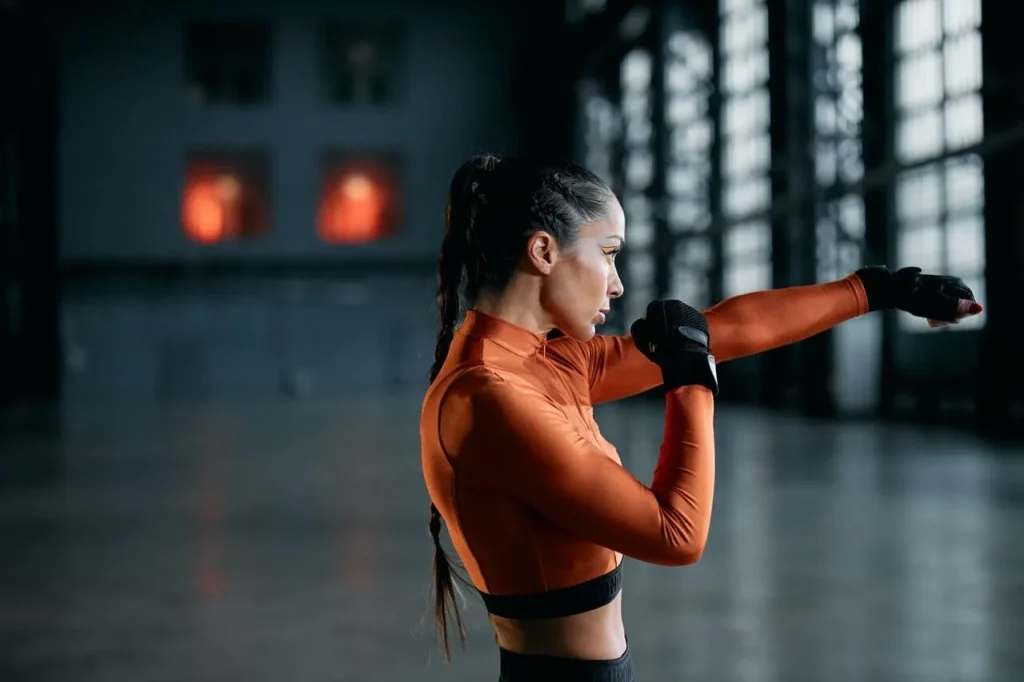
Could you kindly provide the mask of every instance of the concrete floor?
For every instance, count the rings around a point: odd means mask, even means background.
[[[496,680],[496,648],[478,602],[470,604],[471,642],[447,667],[432,653],[427,598],[431,560],[427,503],[418,468],[417,396],[366,402],[209,408],[79,408],[62,415],[56,428],[0,439],[0,679],[4,682],[365,681]],[[627,561],[625,615],[640,681],[763,682],[1015,681],[1024,678],[1024,451],[995,448],[967,435],[863,424],[840,426],[735,409],[719,408],[719,484],[710,544],[700,565],[685,569],[658,568]],[[649,481],[661,432],[658,406],[637,401],[600,410],[604,431],[618,446],[629,469]]]

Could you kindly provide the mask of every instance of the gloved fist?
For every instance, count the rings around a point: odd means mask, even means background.
[[[710,340],[707,322],[703,315],[691,306],[676,300],[656,300],[648,304],[645,317],[637,319],[631,326],[631,335],[637,348],[647,357],[661,368],[665,387],[670,390],[686,385],[703,385],[717,395],[719,390],[715,360],[710,351]]]
[[[855,273],[861,279],[868,297],[870,310],[895,309],[907,312],[917,317],[925,318],[934,326],[958,322],[965,317],[979,314],[983,309],[968,286],[959,277],[923,274],[921,269],[916,267],[906,267],[893,272],[882,265],[863,268]]]

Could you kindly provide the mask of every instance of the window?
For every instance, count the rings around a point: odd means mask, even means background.
[[[184,39],[184,74],[188,97],[195,104],[201,106],[219,105],[242,106],[262,104],[270,97],[270,26],[264,22],[221,22],[197,21],[186,25]]]
[[[615,144],[621,131],[619,112],[612,101],[604,94],[596,81],[589,79],[583,79],[578,87],[581,124],[581,143],[584,166],[595,173],[610,186],[614,186],[616,176],[613,170],[615,162]]]
[[[370,27],[354,26],[338,23],[328,23],[321,33],[321,66],[322,84],[326,100],[333,104],[349,106],[365,105],[378,106],[392,103],[399,98],[404,54],[403,32],[395,26]]]
[[[361,154],[341,152],[330,152],[326,155],[317,221],[317,234],[322,241],[339,244],[354,244],[371,242],[387,237],[397,229],[400,209],[399,194],[399,163],[395,156],[388,154]]]
[[[720,27],[721,72],[718,86],[722,94],[720,129],[722,148],[722,211],[725,222],[723,229],[723,289],[726,297],[771,286],[771,222],[764,214],[770,209],[772,193],[770,175],[771,151],[768,75],[769,67],[768,44],[768,14],[765,0],[720,0]]]
[[[269,228],[269,192],[267,155],[261,151],[244,151],[204,150],[191,153],[188,158],[182,201],[182,227],[187,239],[203,244],[253,238],[265,234]]]
[[[698,32],[680,31],[669,36],[665,69],[665,120],[669,138],[666,186],[669,230],[675,235],[670,270],[668,297],[682,300],[700,309],[710,305],[710,273],[713,262],[713,248],[710,234],[711,218],[709,187],[711,171],[711,145],[713,137],[713,124],[709,114],[712,83],[712,50],[706,39]]]
[[[638,48],[629,52],[623,59],[620,72],[623,133],[622,203],[629,230],[629,247],[624,253],[625,278],[631,294],[624,302],[626,319],[631,320],[644,315],[647,302],[657,297],[656,284],[656,266],[653,250],[655,243],[654,204],[648,192],[654,178],[654,168],[652,105],[653,58],[649,52]]]
[[[896,120],[895,157],[901,162],[918,162],[935,157],[936,161],[899,174],[896,185],[897,252],[899,265],[915,265],[932,272],[945,272],[962,277],[980,298],[984,297],[985,246],[984,223],[984,168],[980,156],[961,150],[980,141],[983,135],[982,99],[981,14],[980,0],[902,0],[895,10],[896,90]],[[924,320],[900,314],[900,326],[908,332],[923,332],[931,329]],[[984,325],[984,316],[974,316],[958,324],[937,328],[945,332],[979,328]]]
[[[845,192],[843,188],[861,180],[864,172],[861,142],[863,114],[862,68],[862,47],[858,32],[860,9],[858,0],[814,0],[812,20],[814,85],[815,163],[816,182],[834,198],[818,204],[816,214],[816,277],[819,282],[831,281],[846,275],[862,266],[865,225],[864,204],[861,194]]]

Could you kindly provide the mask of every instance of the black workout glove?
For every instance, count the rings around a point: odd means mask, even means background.
[[[710,340],[707,321],[699,311],[677,300],[656,300],[648,305],[645,317],[636,320],[631,327],[631,335],[638,349],[661,368],[666,390],[670,390],[686,385],[703,385],[717,395],[719,390],[715,360],[710,351]]]
[[[868,298],[869,310],[897,309],[936,322],[951,323],[956,322],[966,316],[981,313],[981,306],[977,304],[974,294],[961,278],[950,276],[922,274],[921,268],[907,267],[893,272],[884,266],[872,266],[860,269],[855,273],[861,280]],[[966,307],[961,301],[970,302]]]

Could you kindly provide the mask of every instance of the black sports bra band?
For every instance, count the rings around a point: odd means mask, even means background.
[[[547,592],[527,594],[505,595],[494,595],[480,592],[488,613],[502,617],[520,619],[538,619],[562,617],[590,611],[610,603],[620,593],[622,582],[621,563],[616,568],[606,574],[576,585]]]

